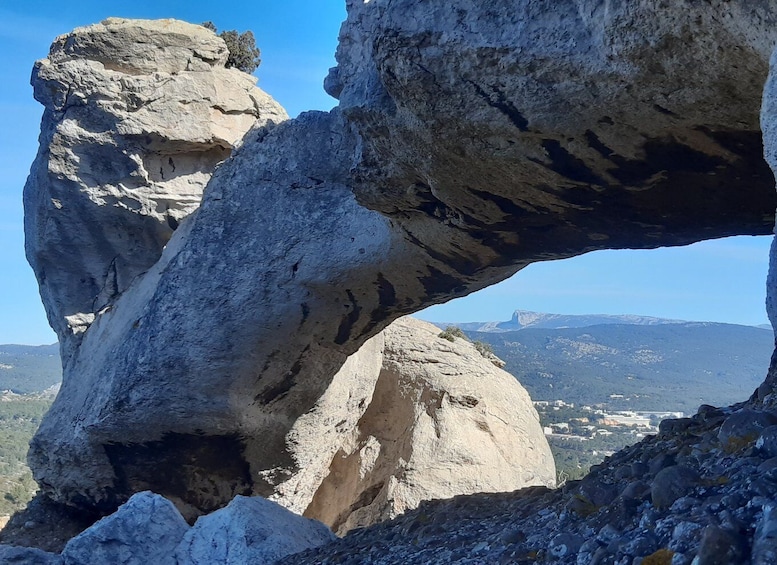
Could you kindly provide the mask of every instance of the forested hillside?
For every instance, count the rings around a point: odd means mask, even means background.
[[[14,345],[0,345],[0,391],[9,390],[19,394],[28,394],[42,391],[60,382],[62,375],[58,344],[38,346]]]
[[[51,404],[62,376],[58,344],[44,346],[0,345],[0,516],[7,515],[25,506],[37,488],[26,464],[26,456],[30,440],[40,424],[41,419]]]
[[[589,405],[605,403],[611,408],[694,412],[700,404],[727,405],[746,397],[763,381],[775,342],[771,330],[747,326],[712,323],[674,323],[657,325],[614,324],[562,329],[526,329],[508,332],[466,332],[472,340],[487,342],[506,363],[505,369],[519,379],[534,400],[562,400]]]

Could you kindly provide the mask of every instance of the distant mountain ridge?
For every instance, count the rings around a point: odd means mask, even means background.
[[[611,325],[618,324],[646,326],[689,323],[689,321],[636,315],[608,315],[604,314],[578,315],[544,313],[521,310],[516,310],[509,321],[470,322],[447,324],[456,326],[465,331],[492,332],[503,332],[520,330],[529,328],[544,329],[580,328],[598,325]],[[446,324],[436,324],[442,326]]]
[[[774,343],[773,331],[750,326],[704,322],[680,322],[657,324],[599,324],[583,327],[550,328],[532,327],[511,331],[464,331],[471,340],[488,343],[496,355],[506,362],[505,370],[514,375],[529,392],[533,400],[562,400],[589,405],[603,403],[618,409],[665,410],[692,413],[702,404],[722,406],[734,403],[749,395],[762,381],[767,372]]]

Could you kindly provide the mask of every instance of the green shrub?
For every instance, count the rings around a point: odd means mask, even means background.
[[[493,349],[491,345],[485,342],[481,341],[474,341],[473,344],[476,350],[483,356],[487,358],[495,355]]]
[[[467,340],[467,338],[463,331],[459,328],[455,326],[448,326],[437,336],[452,342],[454,342],[456,338],[459,338]]]
[[[260,50],[256,47],[254,35],[250,30],[240,34],[235,30],[224,31],[219,34],[215,25],[212,22],[208,21],[202,24],[202,26],[218,34],[225,42],[229,51],[229,55],[225,66],[228,68],[236,68],[249,74],[254,72],[261,63]]]

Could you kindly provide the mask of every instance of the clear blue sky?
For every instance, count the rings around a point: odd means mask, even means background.
[[[202,2],[164,0],[121,2],[85,0],[68,3],[35,0],[31,2],[4,3],[0,7],[0,49],[4,54],[0,97],[0,239],[0,343],[50,344],[56,338],[48,327],[31,270],[24,259],[21,192],[36,150],[41,108],[33,99],[28,77],[34,60],[45,56],[55,36],[111,16],[146,18],[173,17],[196,23],[211,20],[221,29],[253,30],[262,53],[262,64],[257,73],[260,86],[282,103],[292,116],[309,109],[330,109],[335,102],[324,93],[320,84],[333,62],[339,25],[345,16],[344,0],[300,0],[240,2]],[[681,249],[600,252],[565,261],[532,265],[510,280],[472,296],[424,311],[421,317],[439,321],[507,320],[515,309],[565,313],[627,313],[696,320],[709,320],[748,324],[765,323],[764,288],[769,238],[737,238],[704,243]]]

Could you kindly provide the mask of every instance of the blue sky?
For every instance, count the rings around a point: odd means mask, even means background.
[[[121,2],[85,0],[68,3],[35,0],[31,2],[4,2],[0,7],[0,50],[5,54],[0,92],[0,310],[0,343],[50,344],[56,338],[47,325],[32,273],[24,258],[21,192],[37,147],[41,107],[33,100],[28,78],[34,60],[45,56],[53,38],[78,26],[94,23],[110,16],[146,18],[173,17],[196,23],[211,20],[221,29],[253,30],[262,53],[262,64],[257,72],[260,86],[282,103],[292,116],[309,109],[330,109],[336,102],[324,93],[321,84],[329,66],[333,66],[337,35],[345,15],[344,0],[298,0],[221,3],[164,0]],[[644,251],[611,251],[594,253],[568,260],[531,265],[512,279],[469,297],[427,310],[420,317],[440,321],[507,320],[515,309],[565,313],[627,313],[686,319],[751,324],[765,323],[764,289],[769,239],[744,237],[702,243],[685,248]]]

